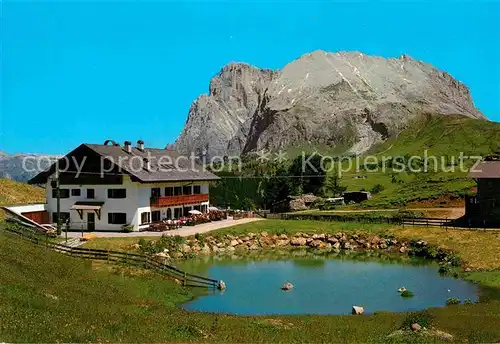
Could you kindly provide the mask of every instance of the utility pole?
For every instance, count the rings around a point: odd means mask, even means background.
[[[299,195],[302,195],[303,193],[303,184],[304,180],[303,179],[304,170],[302,167],[301,169],[300,184]]]
[[[59,160],[57,160],[56,163],[55,179],[56,187],[56,202],[57,222],[57,234],[60,235],[62,231],[61,228],[60,207],[60,189],[59,168]],[[67,239],[67,230],[66,232],[66,241]]]

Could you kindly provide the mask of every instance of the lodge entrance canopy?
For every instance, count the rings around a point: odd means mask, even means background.
[[[78,213],[80,217],[80,219],[83,219],[83,211],[86,210],[94,210],[99,220],[100,220],[102,207],[104,204],[104,202],[86,201],[78,201],[70,208],[73,210],[77,210]]]

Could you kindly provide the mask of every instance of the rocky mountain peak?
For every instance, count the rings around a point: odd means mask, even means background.
[[[319,50],[303,55],[286,65],[281,71],[262,69],[243,63],[229,63],[210,81],[209,94],[198,98],[190,109],[186,126],[176,142],[176,148],[186,153],[206,150],[210,156],[246,153],[262,149],[276,150],[295,145],[321,145],[350,147],[349,152],[362,153],[374,145],[401,131],[413,116],[421,113],[456,114],[477,118],[485,118],[474,106],[468,88],[447,73],[405,54],[397,58],[386,58],[350,51],[333,53]]]

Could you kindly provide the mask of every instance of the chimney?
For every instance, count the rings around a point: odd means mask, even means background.
[[[150,163],[148,159],[147,158],[143,158],[143,169],[149,172],[150,172]]]
[[[132,152],[132,148],[131,143],[130,141],[125,141],[124,144],[124,149],[127,153],[131,153]]]
[[[142,150],[140,151],[144,151],[144,141],[142,140],[138,140],[137,143],[137,149]]]

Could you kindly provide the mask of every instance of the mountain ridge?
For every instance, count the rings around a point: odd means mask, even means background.
[[[26,182],[40,172],[48,168],[53,160],[58,157],[54,155],[50,155],[31,153],[24,153],[8,154],[0,154],[0,178],[9,179],[22,182]],[[34,158],[32,159],[25,159],[27,158]]]
[[[421,113],[460,114],[473,118],[485,118],[481,112],[475,108],[468,88],[449,74],[407,55],[387,59],[355,52],[330,53],[320,50],[300,56],[280,70],[261,69],[246,63],[229,63],[210,81],[208,94],[201,95],[192,103],[185,126],[175,143],[176,148],[185,154],[232,155],[244,154],[263,149],[276,150],[299,144],[318,144],[330,146],[350,146],[349,151],[358,154],[400,132],[415,115]]]

